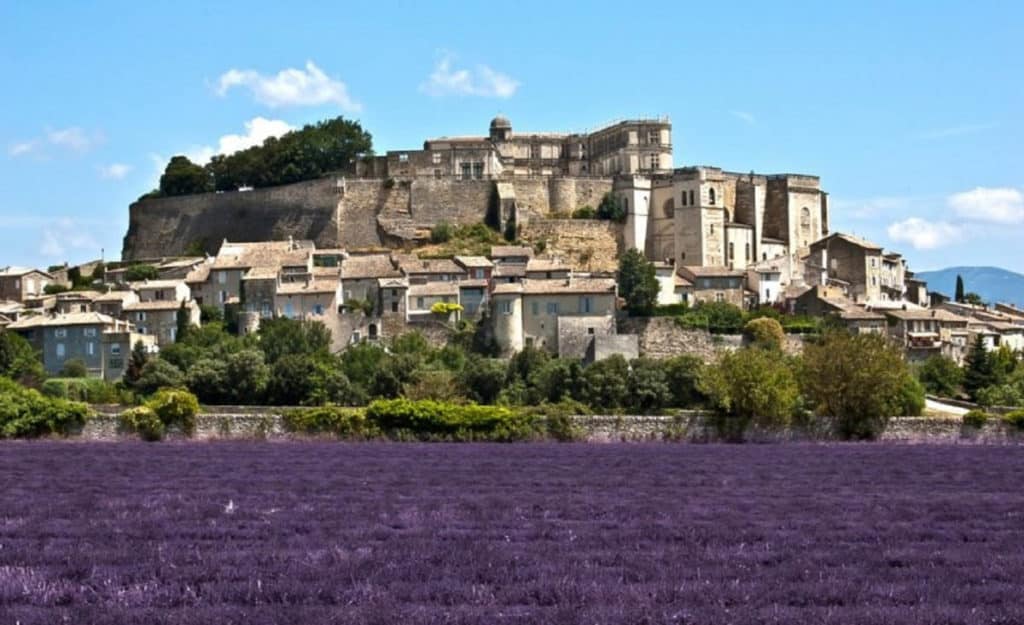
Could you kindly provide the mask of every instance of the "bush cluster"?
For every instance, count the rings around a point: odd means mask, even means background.
[[[969,427],[979,429],[983,427],[990,419],[990,415],[982,410],[971,410],[963,415],[962,420],[963,425]]]
[[[345,408],[333,406],[322,406],[309,408],[297,409],[286,412],[283,417],[285,428],[290,431],[311,434],[319,434],[328,433],[341,437],[370,437],[374,432],[367,420],[365,410],[357,408]]]
[[[194,435],[199,405],[197,398],[187,390],[167,388],[158,391],[144,405],[131,408],[121,413],[120,424],[125,430],[137,432],[143,440],[152,441],[162,440],[167,428],[174,426],[180,428],[186,436]]]
[[[531,420],[528,416],[505,407],[473,404],[456,404],[431,400],[412,400],[400,399],[374,401],[366,409],[366,418],[387,434],[400,437],[408,435],[421,439],[441,439],[462,441],[475,440],[508,441],[528,439],[536,434]]]
[[[41,385],[40,390],[45,396],[58,399],[65,399],[93,404],[108,404],[121,403],[126,397],[116,386],[98,378],[75,377],[77,378],[52,378],[47,380]]]
[[[82,403],[47,397],[33,389],[26,388],[9,379],[0,377],[0,438],[29,438],[50,435],[65,435],[83,426],[89,415],[88,407]]]

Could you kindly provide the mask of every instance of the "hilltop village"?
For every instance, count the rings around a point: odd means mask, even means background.
[[[849,234],[830,231],[828,195],[815,175],[739,173],[708,166],[674,167],[670,121],[660,118],[619,121],[588,133],[519,133],[500,115],[482,136],[428,138],[421,148],[358,159],[347,171],[294,184],[143,199],[133,205],[122,261],[42,268],[0,266],[0,327],[24,336],[40,354],[47,374],[57,375],[70,360],[82,361],[89,375],[113,381],[124,375],[132,351],[140,345],[153,354],[175,343],[184,330],[217,318],[241,335],[254,333],[270,318],[321,321],[329,331],[334,353],[363,342],[385,342],[415,330],[439,345],[469,322],[490,338],[505,357],[530,347],[589,363],[618,353],[628,358],[693,354],[709,360],[742,330],[716,311],[763,311],[796,337],[825,323],[893,337],[913,362],[940,354],[962,364],[976,336],[990,349],[1024,350],[1024,311],[1007,305],[970,305],[929,292],[900,254]],[[621,281],[628,270],[655,276],[657,288],[643,307]]]

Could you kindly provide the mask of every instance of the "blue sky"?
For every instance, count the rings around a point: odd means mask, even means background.
[[[906,254],[915,270],[988,263],[1024,273],[1024,2],[646,3],[639,5],[544,3],[288,3],[26,2],[3,0],[0,4],[0,73],[5,83],[0,126],[0,264],[45,265],[119,256],[129,203],[156,184],[159,165],[177,152],[202,157],[287,128],[342,114],[359,120],[373,134],[376,151],[419,146],[428,135],[482,133],[495,113],[505,113],[519,130],[579,131],[616,118],[661,114],[672,116],[675,165],[706,164],[741,171],[814,173],[832,196],[832,225]]]

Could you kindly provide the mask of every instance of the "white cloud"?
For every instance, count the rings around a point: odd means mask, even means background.
[[[917,135],[919,139],[933,140],[966,135],[995,128],[999,125],[995,123],[983,123],[979,124],[966,124],[930,130]]]
[[[47,140],[50,144],[72,150],[78,152],[85,152],[98,141],[98,137],[89,137],[80,127],[70,127],[65,129],[47,130]]]
[[[744,111],[734,110],[729,112],[738,119],[750,125],[754,125],[756,121],[755,117],[752,113]]]
[[[912,217],[901,221],[890,224],[887,229],[888,237],[894,241],[908,243],[916,250],[927,250],[943,247],[959,239],[961,235],[960,228],[944,221],[932,222],[916,217]]]
[[[972,190],[955,194],[949,197],[948,202],[958,216],[964,219],[1002,224],[1016,224],[1024,222],[1024,195],[1020,190],[1012,188],[992,188],[978,187]]]
[[[217,92],[222,97],[235,87],[247,87],[256,100],[273,108],[284,106],[313,106],[334,103],[344,111],[355,112],[361,111],[361,105],[350,97],[347,86],[339,80],[329,77],[311,61],[307,61],[304,69],[287,68],[274,75],[265,75],[253,70],[230,69],[219,77]]]
[[[426,82],[420,85],[421,91],[431,96],[440,97],[450,95],[508,98],[514,95],[520,85],[518,81],[483,64],[478,65],[474,70],[452,68],[453,55],[445,55],[440,59]]]
[[[910,209],[921,204],[921,198],[906,196],[879,196],[867,198],[855,199],[830,198],[829,203],[841,217],[851,217],[857,219],[870,219],[882,215],[894,216],[902,212],[904,215]]]
[[[27,155],[38,147],[38,143],[36,140],[14,143],[9,147],[8,152],[9,156],[16,157]]]
[[[131,171],[132,167],[129,165],[121,163],[113,163],[109,165],[104,165],[99,167],[100,177],[104,179],[117,180],[121,180]]]
[[[246,131],[245,135],[231,134],[222,136],[219,140],[217,154],[231,154],[262,143],[270,137],[279,137],[296,128],[284,121],[257,117],[244,123]]]
[[[41,256],[59,260],[67,260],[68,253],[78,250],[86,250],[86,256],[98,257],[101,252],[101,247],[93,233],[109,229],[110,224],[101,220],[82,219],[63,216],[50,217],[22,215],[19,216],[0,217],[0,226],[10,229],[27,231],[24,238],[29,239],[34,231],[38,236],[38,251]]]

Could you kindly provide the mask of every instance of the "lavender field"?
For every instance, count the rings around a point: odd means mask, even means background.
[[[931,624],[1024,622],[1024,488],[1024,451],[1017,447],[848,445],[725,446],[623,445],[453,445],[281,443],[137,444],[36,442],[0,444],[0,624],[343,623],[597,623],[742,623]]]

